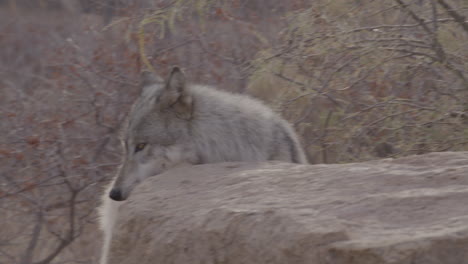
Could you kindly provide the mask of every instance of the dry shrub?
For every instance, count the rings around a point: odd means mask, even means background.
[[[408,6],[397,1],[342,1],[316,1],[306,10],[290,15],[290,26],[282,32],[283,43],[260,53],[254,63],[256,71],[252,76],[248,91],[267,100],[293,122],[302,135],[310,158],[313,163],[345,162],[366,160],[378,157],[391,157],[435,151],[466,150],[468,145],[467,110],[468,75],[466,62],[468,34],[440,4],[412,0]],[[466,10],[450,2],[454,10],[463,14]]]

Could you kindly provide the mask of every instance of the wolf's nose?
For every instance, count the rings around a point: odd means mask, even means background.
[[[120,189],[112,189],[109,195],[110,198],[116,201],[122,201],[124,200],[122,195],[122,191],[121,193]]]

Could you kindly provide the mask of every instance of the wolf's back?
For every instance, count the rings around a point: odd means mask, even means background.
[[[193,122],[194,132],[193,138],[197,147],[197,152],[201,154],[203,163],[209,163],[227,161],[254,161],[277,160],[296,163],[307,163],[305,155],[295,132],[289,123],[260,101],[246,95],[236,94],[217,90],[213,88],[204,86],[191,86],[189,91],[193,94],[194,106]]]

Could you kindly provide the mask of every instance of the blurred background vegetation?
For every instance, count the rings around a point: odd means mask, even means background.
[[[73,263],[97,263],[100,247],[100,233],[96,231],[95,207],[99,204],[102,187],[115,173],[120,160],[119,128],[132,102],[139,93],[138,78],[140,70],[150,69],[164,76],[174,64],[181,66],[192,81],[216,86],[220,89],[250,94],[263,100],[291,122],[299,133],[311,163],[342,163],[431,152],[468,150],[468,0],[231,0],[0,0],[0,110],[1,114],[0,165],[0,263],[24,264]]]

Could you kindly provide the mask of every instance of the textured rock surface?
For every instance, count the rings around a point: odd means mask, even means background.
[[[293,264],[297,263],[320,264],[468,264],[468,152],[454,153],[435,153],[392,160],[388,159],[370,162],[338,165],[299,165],[280,163],[247,164],[233,163],[196,166],[176,169],[149,179],[134,190],[129,200],[122,206],[111,248],[111,255],[109,263],[130,264],[178,263],[182,264],[245,263]]]

